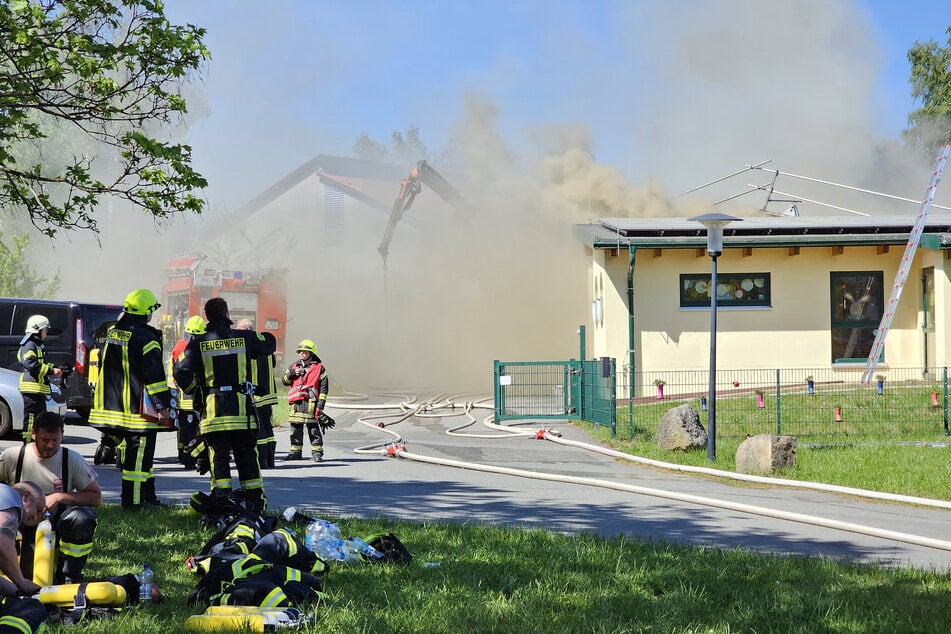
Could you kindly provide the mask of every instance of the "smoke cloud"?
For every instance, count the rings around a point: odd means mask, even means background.
[[[763,160],[771,168],[919,199],[930,176],[931,159],[914,156],[880,131],[875,82],[883,61],[869,18],[855,2],[814,0],[774,3],[734,0],[714,3],[616,2],[599,8],[604,24],[615,24],[600,42],[577,17],[555,9],[551,21],[535,21],[538,51],[521,61],[508,50],[482,68],[468,67],[433,84],[430,93],[408,95],[411,111],[396,108],[400,85],[425,55],[407,55],[406,67],[394,72],[391,60],[364,50],[347,57],[352,17],[332,11],[311,26],[285,4],[279,13],[289,20],[257,18],[268,9],[249,2],[243,11],[192,8],[172,3],[170,19],[208,25],[213,57],[208,73],[208,96],[195,101],[202,116],[190,129],[198,168],[210,178],[208,213],[158,226],[135,210],[104,208],[101,240],[81,234],[58,240],[40,264],[63,270],[63,298],[118,302],[132,287],[161,287],[166,262],[183,252],[202,250],[220,267],[279,267],[289,269],[289,347],[302,338],[314,338],[336,383],[356,390],[370,386],[422,386],[484,390],[490,386],[492,360],[562,359],[578,356],[577,326],[590,321],[588,256],[572,235],[571,225],[604,217],[688,216],[713,210],[713,201],[770,181],[771,173],[751,172],[683,198],[676,194]],[[234,222],[231,212],[317,154],[349,155],[356,136],[368,130],[377,140],[416,124],[430,149],[447,148],[447,160],[434,163],[462,194],[465,203],[457,209],[424,190],[398,227],[385,268],[376,249],[388,219],[385,211],[348,203],[344,237],[329,241],[314,177],[248,222]],[[787,179],[782,186],[794,193],[876,213],[912,213],[916,210]],[[732,214],[751,215],[765,204],[765,193],[752,193],[718,208]],[[401,22],[400,42],[425,42],[427,25]],[[352,99],[347,89],[375,81],[376,107]],[[382,28],[399,8],[380,7],[382,14],[364,28]],[[273,50],[288,64],[261,71]],[[262,90],[249,89],[248,72],[259,72]],[[804,214],[828,215],[828,209],[799,205]]]

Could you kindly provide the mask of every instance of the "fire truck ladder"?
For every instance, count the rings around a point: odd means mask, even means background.
[[[883,351],[885,339],[898,306],[898,302],[907,279],[911,265],[917,250],[938,183],[940,182],[942,173],[950,151],[951,145],[945,145],[940,149],[932,177],[912,230],[898,269],[890,296],[887,303],[861,379],[861,383],[869,383]]]

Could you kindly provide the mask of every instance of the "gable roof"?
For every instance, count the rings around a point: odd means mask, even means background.
[[[388,212],[393,202],[387,199],[381,200],[376,196],[369,193],[365,181],[382,181],[390,183],[399,183],[409,170],[391,164],[327,155],[318,155],[300,166],[253,198],[235,211],[236,219],[241,220],[251,216],[308,178],[315,175],[324,183],[355,199]],[[394,198],[397,190],[393,190]]]
[[[748,217],[724,227],[724,247],[772,247],[826,245],[877,245],[906,243],[918,216],[890,215],[869,217],[818,216],[803,217]],[[573,233],[581,242],[595,249],[615,249],[631,245],[647,248],[698,248],[706,246],[706,228],[699,223],[685,218],[604,218],[595,223],[574,225]],[[936,236],[928,240],[931,248],[951,249],[951,213],[931,213],[926,220],[923,235]]]

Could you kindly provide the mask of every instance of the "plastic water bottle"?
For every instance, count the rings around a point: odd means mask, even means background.
[[[308,525],[305,536],[305,544],[308,549],[315,553],[320,557],[328,560],[341,558],[341,541],[339,528],[336,524],[318,519]]]
[[[147,605],[151,603],[152,597],[152,592],[154,576],[153,572],[148,563],[145,563],[139,576],[140,588],[140,603]]]
[[[346,544],[348,551],[353,552],[368,559],[383,559],[383,554],[373,547],[360,537],[351,537],[346,540]]]

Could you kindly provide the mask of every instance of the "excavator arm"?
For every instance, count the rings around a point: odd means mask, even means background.
[[[378,248],[385,262],[388,255],[389,246],[395,232],[395,228],[402,216],[412,205],[417,195],[421,193],[423,184],[434,190],[445,201],[456,204],[462,199],[459,193],[448,181],[424,160],[420,160],[407,177],[402,180],[399,193],[394,201],[389,220],[382,240]]]

